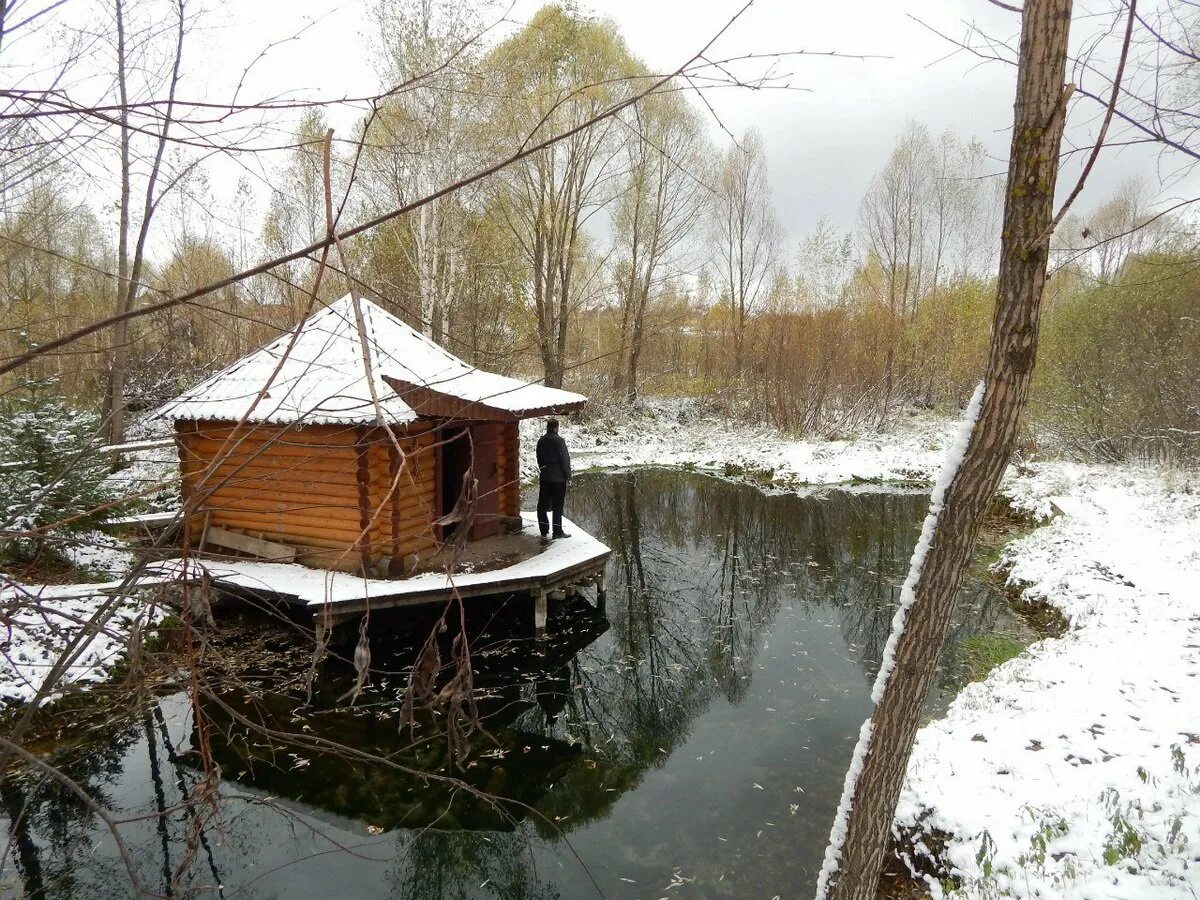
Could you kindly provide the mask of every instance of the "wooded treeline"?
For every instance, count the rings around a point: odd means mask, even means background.
[[[907,407],[958,408],[980,378],[994,296],[1001,166],[975,140],[910,124],[866,189],[855,228],[842,233],[824,220],[798,241],[787,241],[775,215],[763,141],[752,131],[721,148],[711,115],[679,83],[477,185],[451,194],[343,244],[319,290],[324,301],[355,287],[470,362],[583,390],[605,408],[651,396],[705,397],[722,413],[806,434],[835,435],[888,424]],[[187,142],[170,142],[171,106],[157,106],[157,132],[121,116],[95,125],[79,154],[54,141],[5,134],[33,150],[6,162],[0,226],[0,356],[10,357],[122,310],[186,291],[321,238],[326,232],[325,117],[320,107],[294,112],[290,141],[267,183],[241,176],[231,204],[218,201],[209,159],[223,123],[187,123]],[[351,134],[336,135],[330,160],[332,209],[344,225],[427,195],[521,145],[570,129],[638,89],[652,73],[630,53],[615,25],[553,4],[501,40],[480,39],[488,19],[479,6],[410,0],[374,7],[372,52],[382,84],[407,86],[374,102]],[[1153,216],[1148,186],[1130,183],[1106,203],[1059,226],[1029,435],[1038,446],[1109,459],[1146,455],[1188,456],[1200,451],[1200,276],[1194,274],[1197,230],[1184,214]],[[148,409],[294,324],[307,308],[314,261],[287,265],[183,306],[96,335],[23,368],[5,391],[32,386],[109,415],[111,439],[125,430],[115,411]],[[193,14],[185,0],[111,0],[95,34],[80,36],[113,72],[113,90],[124,99],[173,97],[186,72]],[[116,206],[77,186],[81,172],[94,177],[98,161],[118,183]]]

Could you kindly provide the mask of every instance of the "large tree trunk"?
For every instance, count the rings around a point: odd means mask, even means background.
[[[1025,0],[997,298],[982,403],[976,395],[964,429],[965,447],[957,441],[933,495],[929,515],[913,558],[874,691],[875,709],[863,729],[853,758],[817,890],[818,898],[871,900],[875,895],[884,854],[925,698],[935,674],[935,666],[979,528],[1015,445],[1019,417],[1028,396],[1036,353],[1040,305],[1046,278],[1052,208],[1067,94],[1063,85],[1072,0]]]

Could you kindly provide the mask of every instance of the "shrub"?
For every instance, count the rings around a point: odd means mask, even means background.
[[[44,552],[49,532],[89,530],[113,512],[108,507],[115,499],[105,480],[107,473],[104,458],[96,452],[99,421],[97,415],[73,409],[58,398],[47,398],[36,393],[26,398],[8,400],[0,406],[0,527],[8,535],[0,541],[0,558],[34,560]]]

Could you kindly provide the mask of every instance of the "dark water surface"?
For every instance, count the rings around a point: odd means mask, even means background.
[[[312,647],[293,626],[250,613],[224,621],[206,657],[212,693],[196,715],[182,694],[165,697],[58,755],[55,762],[118,818],[126,853],[145,889],[155,894],[298,898],[511,898],[808,897],[811,893],[854,738],[868,710],[869,688],[927,500],[919,493],[825,491],[809,496],[767,495],[749,486],[677,471],[648,469],[579,477],[568,500],[568,516],[613,547],[605,617],[582,598],[551,605],[550,639],[535,641],[529,600],[474,602],[467,610],[477,710],[491,737],[472,734],[464,769],[452,767],[445,715],[419,714],[416,732],[398,729],[406,673],[437,615],[379,616],[372,623],[374,681],[353,709],[344,698],[353,672],[343,660],[326,663],[307,706],[304,675]],[[102,822],[67,788],[35,773],[7,781],[0,793],[7,822],[18,821],[0,884],[0,896],[123,897],[132,894],[123,856]],[[988,584],[968,584],[943,662],[949,674],[958,640],[1010,624],[1005,604]],[[220,809],[181,803],[202,784],[201,727],[222,774]],[[930,701],[931,713],[953,696],[954,679],[946,673]],[[315,745],[324,739],[347,748],[336,758]],[[454,626],[441,638],[442,662],[449,659]]]

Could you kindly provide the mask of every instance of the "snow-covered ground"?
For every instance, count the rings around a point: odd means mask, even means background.
[[[44,699],[51,702],[73,688],[106,680],[117,663],[126,658],[132,632],[150,627],[162,619],[164,610],[137,597],[114,598],[113,592],[121,583],[117,581],[95,584],[48,586],[23,586],[0,580],[0,607],[5,615],[0,630],[0,705],[29,702],[35,697],[66,648],[76,643],[76,638],[87,629],[72,655],[68,666]]]
[[[1200,480],[1145,470],[1051,463],[1031,475],[1010,478],[1007,489],[1020,506],[1046,510],[1051,501],[1064,515],[1006,548],[1002,564],[1026,600],[1048,604],[1063,614],[1070,626],[1062,637],[1042,641],[961,693],[945,717],[926,726],[917,737],[897,824],[952,835],[940,856],[965,883],[964,897],[1174,898],[1200,896]]]
[[[126,657],[132,629],[138,621],[143,627],[161,620],[164,610],[136,597],[114,601],[108,590],[117,587],[136,559],[117,539],[99,531],[73,535],[70,541],[57,545],[65,557],[80,568],[92,571],[97,579],[119,579],[114,581],[68,585],[27,585],[14,583],[0,571],[0,705],[27,702],[36,696],[53,664],[84,627],[91,636],[84,641],[46,700],[57,700],[67,691],[106,680],[115,666]],[[152,509],[170,509],[178,506],[178,464],[174,447],[160,447],[133,453],[130,464],[107,480],[117,495],[141,497]],[[131,439],[140,440],[167,437],[171,431],[160,423],[136,423],[131,429]]]

